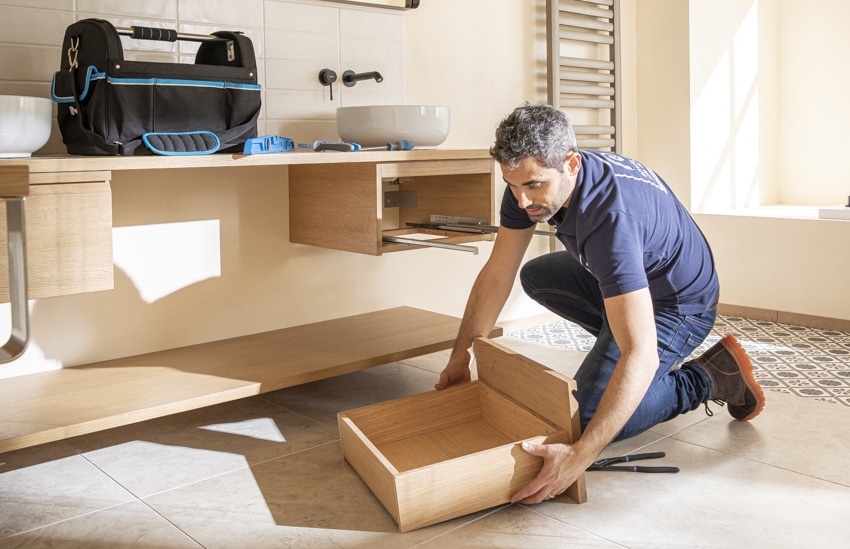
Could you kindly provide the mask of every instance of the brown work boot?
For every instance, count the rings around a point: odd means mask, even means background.
[[[702,366],[712,379],[714,387],[714,393],[711,399],[726,403],[730,414],[736,419],[746,421],[753,419],[762,411],[765,405],[765,396],[760,386],[754,377],[752,365],[746,352],[737,340],[731,334],[725,336],[717,343],[693,361]]]

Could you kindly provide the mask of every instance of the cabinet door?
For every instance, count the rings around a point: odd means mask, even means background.
[[[29,196],[26,200],[26,239],[27,245],[29,298],[33,299],[111,289],[113,284],[111,191],[109,181],[109,172],[93,172],[88,174],[32,174]],[[0,302],[9,302],[8,257],[3,252],[0,256]],[[6,247],[5,208],[0,208],[0,246]],[[41,181],[57,181],[63,182],[38,184]]]

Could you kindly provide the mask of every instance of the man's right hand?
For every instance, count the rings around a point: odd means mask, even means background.
[[[455,363],[449,363],[441,373],[438,383],[434,386],[436,390],[441,390],[455,384],[472,381],[469,366]]]

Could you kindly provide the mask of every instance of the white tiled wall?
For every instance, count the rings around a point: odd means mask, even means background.
[[[49,83],[61,60],[61,44],[66,27],[77,20],[92,17],[107,19],[118,27],[134,25],[173,28],[182,32],[204,34],[219,30],[242,30],[253,42],[259,69],[259,81],[263,88],[263,108],[258,126],[259,134],[281,134],[302,143],[319,139],[336,141],[335,110],[338,106],[404,103],[403,13],[338,4],[321,0],[289,1],[267,0],[146,0],[140,3],[121,0],[0,0],[0,46],[5,54],[0,57],[0,94],[49,97]],[[124,37],[125,58],[161,62],[191,63],[198,44],[190,42],[169,43],[132,40]],[[360,82],[351,89],[342,85],[342,74],[346,69],[358,72],[379,71],[385,79],[379,84],[370,80]],[[324,67],[337,71],[339,82],[334,85],[332,102],[328,88],[319,84],[318,75]],[[51,140],[38,154],[61,153],[65,150],[55,123]]]

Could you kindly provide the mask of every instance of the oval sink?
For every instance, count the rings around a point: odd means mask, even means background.
[[[339,136],[343,141],[356,143],[364,147],[381,147],[388,143],[406,139],[414,142],[414,148],[433,148],[443,143],[449,134],[451,117],[451,109],[447,106],[415,105],[382,105],[370,106],[341,107],[337,109],[337,127]]]

